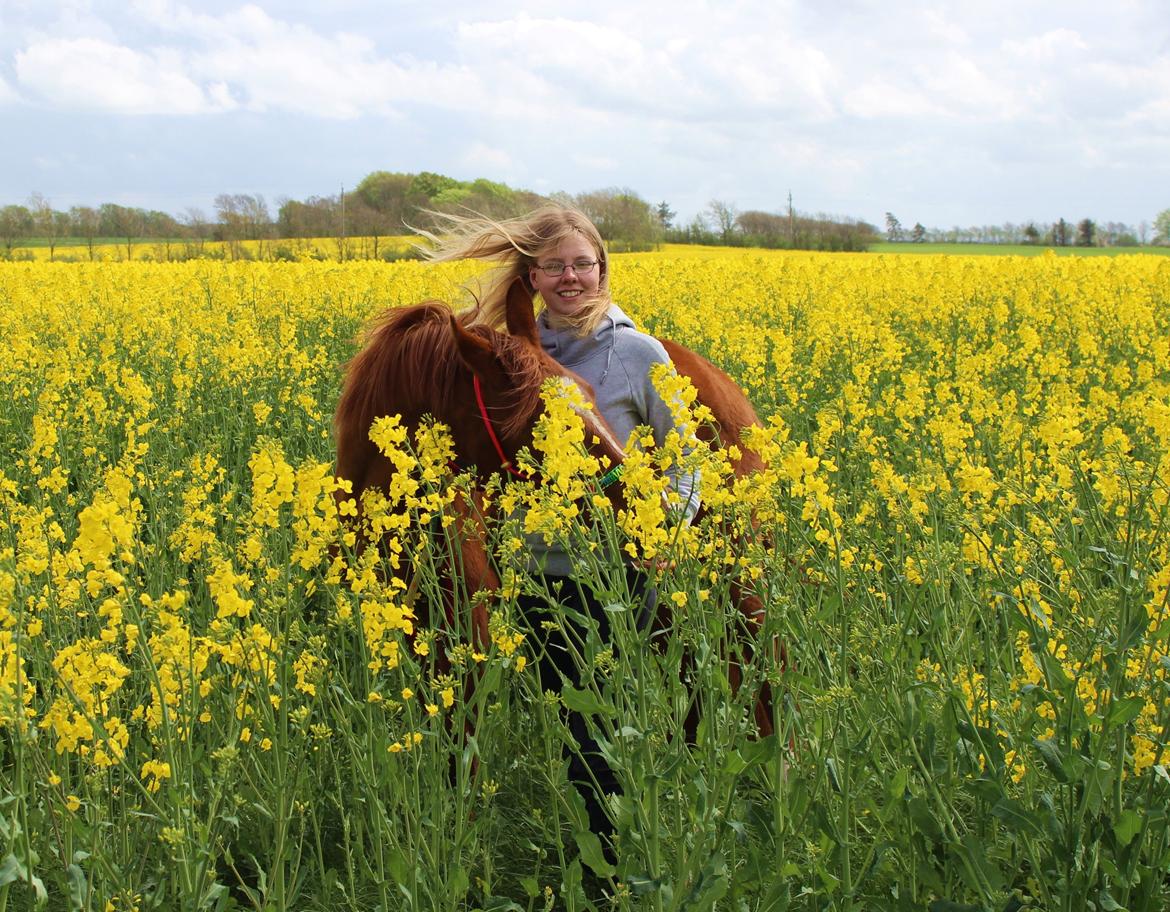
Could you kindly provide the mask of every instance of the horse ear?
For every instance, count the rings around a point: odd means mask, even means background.
[[[534,315],[532,296],[522,277],[517,277],[509,287],[506,298],[506,325],[510,334],[525,340],[538,349],[541,347],[540,338]]]
[[[474,373],[482,376],[497,368],[495,356],[493,349],[485,340],[463,328],[455,316],[451,315],[450,320],[458,354],[466,366]]]

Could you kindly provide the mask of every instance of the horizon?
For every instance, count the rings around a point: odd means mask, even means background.
[[[1170,25],[1153,0],[1136,0],[1105,11],[1085,3],[968,9],[960,3],[887,5],[859,0],[831,12],[803,2],[716,8],[700,3],[596,4],[588,20],[549,16],[536,4],[453,3],[435,9],[347,0],[325,12],[308,2],[206,3],[7,0],[0,10],[0,118],[9,137],[37,137],[37,145],[9,141],[0,151],[0,204],[19,204],[39,192],[58,210],[109,202],[178,214],[192,206],[211,212],[218,193],[260,194],[268,201],[335,195],[373,171],[438,172],[464,181],[483,177],[542,194],[628,187],[653,206],[665,200],[685,224],[715,199],[744,210],[785,211],[789,190],[798,212],[862,219],[881,228],[885,213],[934,229],[1081,220],[1149,225],[1170,200],[1151,196],[1150,187],[1170,186]]]

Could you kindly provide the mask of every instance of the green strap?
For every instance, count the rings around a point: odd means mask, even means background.
[[[616,464],[605,473],[601,478],[599,482],[601,488],[604,489],[618,481],[623,473],[623,464]]]

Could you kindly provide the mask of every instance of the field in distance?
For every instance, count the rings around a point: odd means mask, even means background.
[[[1050,250],[1060,256],[1110,256],[1138,254],[1170,255],[1170,247],[1166,246],[1056,247],[1041,245],[1006,244],[881,242],[870,245],[869,252],[874,253],[942,254],[965,255],[1040,256]]]

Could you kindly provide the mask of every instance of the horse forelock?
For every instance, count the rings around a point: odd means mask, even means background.
[[[440,420],[466,401],[474,401],[469,370],[461,360],[450,325],[451,308],[440,302],[433,301],[389,310],[375,321],[367,334],[364,346],[347,366],[345,383],[335,420],[338,433],[365,433],[374,419],[387,414],[400,414],[409,422],[429,413]],[[504,403],[491,406],[493,420],[506,436],[519,435],[539,407],[542,382],[551,372],[543,357],[527,343],[484,326],[465,326],[465,330],[488,342],[509,378]]]

